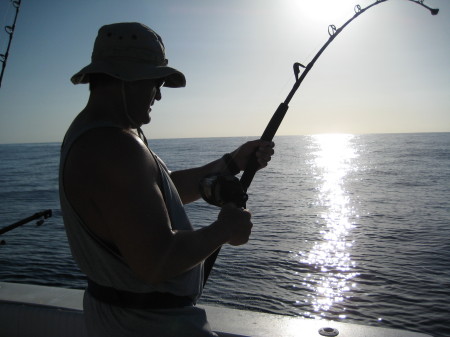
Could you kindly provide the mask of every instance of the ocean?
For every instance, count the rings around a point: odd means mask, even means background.
[[[200,303],[271,313],[410,330],[442,337],[450,337],[450,133],[356,135],[340,134],[275,137],[276,153],[268,168],[258,172],[249,189],[248,207],[253,215],[254,228],[249,243],[239,247],[223,246]],[[0,281],[26,283],[83,289],[87,283],[72,260],[65,235],[58,198],[58,168],[60,143],[0,145],[0,229],[40,211],[51,209],[54,215],[38,227],[30,223],[6,233],[0,237],[6,243],[0,246]],[[206,163],[219,157],[251,138],[213,138],[149,140],[150,145],[173,171]],[[202,201],[185,206],[196,229],[215,221],[219,209]]]

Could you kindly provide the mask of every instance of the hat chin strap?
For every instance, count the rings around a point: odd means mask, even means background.
[[[146,138],[141,128],[138,123],[135,122],[133,118],[129,115],[128,111],[128,107],[126,98],[125,85],[125,81],[121,81],[121,87],[122,99],[126,118],[127,118],[132,128],[136,128],[138,133],[139,138],[144,142],[147,147],[148,147],[148,143]]]

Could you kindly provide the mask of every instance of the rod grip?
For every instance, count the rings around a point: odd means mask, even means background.
[[[282,102],[278,107],[265,129],[260,139],[263,140],[268,141],[272,141],[289,107],[287,103]]]
[[[282,102],[278,107],[267,126],[260,139],[267,141],[272,141],[289,107],[286,103]],[[250,185],[259,167],[255,153],[253,153],[241,177],[240,182],[245,192]]]

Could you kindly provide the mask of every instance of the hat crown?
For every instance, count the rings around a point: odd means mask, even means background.
[[[165,58],[165,49],[161,37],[155,32],[148,27],[140,23],[129,22],[127,23],[119,23],[107,25],[100,28],[96,39],[94,45],[92,56],[93,61],[103,60],[130,61],[134,62],[139,60],[143,62],[147,62],[157,66],[164,66],[168,64]]]
[[[90,78],[90,74],[100,73],[105,74],[124,81],[134,81],[148,79],[164,79],[164,87],[184,87],[186,84],[185,76],[181,72],[174,68],[168,66],[168,61],[165,57],[165,48],[161,38],[157,33],[148,27],[138,22],[123,22],[103,26],[99,29],[91,57],[91,63],[72,76],[71,80],[73,84],[89,83]]]

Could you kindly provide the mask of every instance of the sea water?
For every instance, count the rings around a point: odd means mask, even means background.
[[[404,329],[427,333],[437,337],[450,336],[450,133],[430,133],[426,134],[324,135],[276,137],[276,153],[268,168],[258,172],[249,189],[248,207],[253,215],[254,228],[249,243],[239,247],[223,246],[204,292],[201,303],[272,313]],[[0,281],[28,283],[83,289],[87,284],[72,259],[65,235],[58,198],[58,168],[60,143],[42,144],[16,144],[0,145],[0,229],[44,209],[51,209],[54,215],[38,227],[30,223],[9,232],[0,237],[6,244],[0,246]],[[204,164],[232,150],[251,138],[217,138],[150,140],[150,145],[173,171]],[[187,206],[187,211],[195,228],[206,226],[216,219],[219,209],[200,200]]]

